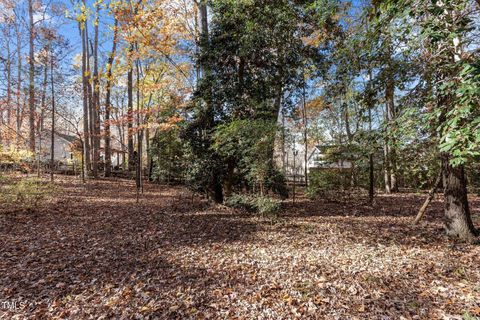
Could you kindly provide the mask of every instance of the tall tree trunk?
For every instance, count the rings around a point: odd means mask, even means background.
[[[473,241],[475,237],[479,233],[475,229],[471,217],[467,196],[467,183],[464,171],[464,166],[460,165],[456,167],[452,166],[448,155],[444,154],[442,156],[442,167],[444,194],[445,216],[445,227],[447,235],[467,241]]]
[[[389,153],[389,141],[388,137],[385,137],[384,146],[384,157],[383,166],[384,174],[385,192],[388,194],[392,193],[391,192],[391,178],[390,163],[389,158],[390,160]]]
[[[7,41],[7,60],[6,64],[7,80],[7,110],[6,121],[8,126],[11,127],[11,113],[12,109],[11,102],[11,93],[12,89],[11,82],[11,60],[10,53],[11,55],[9,41]]]
[[[99,101],[100,95],[99,91],[100,87],[98,76],[98,41],[99,25],[99,13],[100,5],[96,3],[95,6],[96,8],[94,26],[94,33],[93,56],[94,65],[93,68],[93,93],[92,97],[93,103],[92,107],[94,136],[93,137],[93,171],[94,177],[98,177],[98,166],[100,155],[100,105]]]
[[[305,76],[303,73],[302,99],[302,110],[303,128],[304,156],[304,170],[305,186],[308,187],[308,125],[307,121],[306,100],[306,89]]]
[[[133,68],[132,61],[129,61],[128,71],[127,76],[127,92],[128,96],[127,119],[127,126],[128,130],[127,134],[128,144],[128,171],[133,171],[134,167],[135,157],[134,153],[133,132]],[[131,55],[133,52],[134,46],[132,42],[129,50]]]
[[[53,67],[54,62],[53,61],[53,52],[51,52],[52,54],[50,60],[50,74],[52,102],[52,111],[51,138],[51,153],[50,166],[51,164],[50,177],[52,183],[54,180],[54,159],[55,141],[54,137],[55,133],[55,96],[54,86]]]
[[[206,0],[199,0],[197,4],[198,4],[198,11],[200,22],[200,47],[203,52],[209,50],[209,34],[207,2]],[[208,188],[209,194],[213,200],[217,203],[223,202],[223,193],[222,184],[219,178],[214,174],[212,173]],[[206,112],[208,119],[207,130],[213,129],[214,123],[214,116],[213,107],[210,101],[205,101],[206,107],[207,108]],[[208,76],[209,70],[208,65],[202,64],[199,67],[201,72],[201,76],[204,77]]]
[[[40,116],[37,123],[37,133],[41,134],[41,130],[42,132],[44,128],[44,121],[46,105],[46,96],[48,72],[48,61],[45,62],[44,70],[44,74],[42,88],[41,104],[40,108],[41,108],[40,112]]]
[[[281,113],[282,121],[281,119],[282,126],[281,130],[282,144],[281,148],[282,152],[282,168],[284,176],[286,177],[287,171],[287,166],[288,164],[286,150],[286,137],[285,118],[285,112],[281,111]]]
[[[81,34],[82,42],[82,81],[83,103],[83,120],[84,146],[83,150],[84,158],[84,164],[83,168],[84,172],[84,176],[88,176],[91,167],[90,156],[90,140],[89,119],[88,92],[87,64],[87,51],[86,34],[86,30],[84,25],[79,24]]]
[[[110,101],[111,97],[112,77],[112,70],[115,59],[116,47],[117,43],[118,27],[118,20],[115,16],[114,27],[114,31],[112,49],[108,59],[106,76],[107,78],[106,86],[105,115],[105,120],[104,124],[105,136],[104,135],[105,143],[105,176],[108,177],[111,175],[111,143],[110,120],[111,103]]]
[[[142,153],[143,131],[141,128],[142,123],[141,122],[142,117],[141,117],[143,106],[141,103],[140,86],[140,61],[136,58],[136,91],[137,113],[137,158],[136,177],[137,195],[142,187]],[[137,53],[138,55],[138,46],[136,46]]]
[[[369,197],[369,204],[373,206],[374,198],[374,166],[373,151],[370,151],[369,156],[369,189],[368,193]],[[372,130],[372,116],[371,112],[372,107],[370,106],[368,110],[369,120],[369,131],[371,134]]]
[[[91,155],[90,153],[91,161],[91,168],[93,177],[98,177],[98,150],[96,147],[97,136],[95,127],[96,121],[96,103],[95,94],[94,81],[91,70],[90,59],[94,53],[94,47],[90,40],[89,41],[88,23],[85,23],[85,34],[87,61],[86,59],[87,78],[88,106],[89,112],[89,125],[90,139]]]
[[[33,16],[33,0],[28,0],[29,22],[29,148],[32,153],[36,152],[35,151],[35,105],[34,82],[34,62],[34,40],[35,34]]]
[[[23,111],[21,96],[22,96],[21,90],[22,82],[22,61],[21,38],[21,33],[17,23],[15,23],[16,34],[17,38],[17,61],[18,59],[17,66],[17,81],[16,104],[17,104],[16,111],[16,136],[15,143],[17,149],[20,143],[21,131]]]
[[[396,116],[395,108],[394,95],[395,88],[394,83],[393,76],[390,71],[389,77],[386,82],[385,94],[386,104],[386,115],[387,127],[391,132],[392,126]],[[390,192],[397,192],[398,190],[397,177],[396,173],[397,169],[396,164],[396,160],[395,139],[391,137],[389,142],[391,143],[386,147],[387,153],[386,155],[387,159],[387,163],[390,177],[389,176]]]

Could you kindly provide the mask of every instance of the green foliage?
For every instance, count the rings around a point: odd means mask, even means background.
[[[265,217],[276,217],[281,209],[281,202],[273,198],[264,196],[259,196],[240,194],[234,194],[225,200],[225,205],[234,208],[244,210],[248,212],[255,212]]]
[[[0,203],[7,205],[14,204],[26,209],[30,209],[34,208],[39,204],[49,199],[55,191],[55,187],[53,184],[45,182],[37,178],[24,178],[17,181],[12,179],[4,178],[1,184]]]
[[[322,170],[316,170],[310,173],[309,179],[309,183],[308,187],[306,191],[306,196],[311,199],[314,199],[320,196],[329,198],[330,193],[334,193],[342,189],[346,189],[350,187],[350,177],[351,173],[347,171],[342,171],[331,169],[324,169]]]
[[[454,90],[456,100],[456,104],[446,112],[445,116],[446,120],[442,125],[441,132],[442,133],[440,147],[440,151],[448,153],[453,156],[451,162],[455,165],[466,163],[468,160],[480,155],[480,60],[473,63],[464,63],[463,67],[460,73],[461,81],[453,83],[453,87],[446,86],[441,87],[446,91],[446,94],[451,94],[450,90]]]
[[[13,169],[19,169],[23,172],[27,172],[30,171],[30,167],[32,163],[33,157],[34,159],[32,152],[23,149],[17,150],[13,146],[7,149],[4,149],[3,146],[0,146],[0,163],[3,167]]]
[[[281,203],[277,200],[273,198],[269,197],[261,196],[259,196],[254,198],[254,206],[259,214],[265,217],[274,217],[278,216],[278,214],[281,208]]]
[[[149,151],[152,158],[152,162],[153,166],[152,171],[152,181],[173,182],[181,180],[184,174],[185,168],[184,161],[185,163],[184,145],[179,136],[179,129],[176,127],[166,130],[158,130],[152,141],[151,147]]]
[[[246,211],[251,212],[255,211],[255,207],[252,200],[252,196],[243,194],[232,194],[230,197],[226,198],[224,204],[229,207]]]
[[[278,172],[273,169],[272,159],[274,138],[275,138],[276,125],[273,121],[260,119],[252,120],[234,120],[227,124],[218,126],[213,136],[214,142],[212,146],[213,150],[225,159],[233,159],[242,175],[250,185],[260,188],[262,195],[268,187],[285,197],[284,179]]]

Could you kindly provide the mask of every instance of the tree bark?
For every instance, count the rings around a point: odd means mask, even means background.
[[[397,171],[396,164],[396,159],[395,140],[392,138],[390,138],[390,143],[386,148],[387,152],[386,154],[386,158],[388,169],[389,179],[388,177],[389,183],[390,192],[397,192],[398,190],[397,178],[396,171]],[[385,94],[386,104],[386,116],[387,126],[390,132],[396,114],[395,110],[394,93],[395,89],[394,82],[390,73],[389,77],[386,82]]]
[[[127,76],[127,93],[128,97],[127,118],[127,125],[128,133],[127,131],[128,157],[128,171],[130,172],[134,170],[135,155],[134,154],[133,131],[133,70],[132,61],[129,61],[129,64]],[[131,55],[133,52],[134,47],[132,42],[129,49]]]
[[[209,35],[208,16],[208,12],[206,0],[199,0],[197,4],[199,13],[200,25],[200,47],[203,51],[207,51],[209,48]],[[217,203],[222,203],[224,198],[221,180],[216,177],[216,175],[212,174],[212,177],[209,183],[208,190],[211,197]],[[205,101],[206,103],[207,112],[206,113],[208,118],[207,131],[214,127],[214,114],[212,105],[210,101]],[[202,64],[198,67],[200,68],[202,78],[208,76],[209,70],[208,65]]]
[[[93,57],[94,62],[93,71],[93,95],[92,116],[94,133],[93,138],[93,174],[96,179],[98,176],[98,165],[100,154],[100,117],[99,113],[100,105],[99,101],[100,97],[99,89],[100,87],[98,76],[98,36],[99,13],[100,5],[95,3],[96,8],[96,12],[94,26],[94,34]]]
[[[304,169],[305,187],[308,187],[308,125],[307,121],[306,100],[306,90],[305,75],[303,75],[302,97],[302,110],[303,128],[304,156]]]
[[[83,168],[84,172],[84,176],[88,176],[91,164],[90,159],[90,145],[89,122],[89,117],[88,94],[88,89],[87,66],[87,54],[86,31],[84,25],[79,24],[81,34],[82,42],[82,81],[83,103],[83,126],[84,144],[83,142],[84,166]]]
[[[107,78],[106,86],[105,115],[105,120],[104,124],[105,136],[104,135],[105,143],[105,176],[108,177],[111,175],[111,142],[110,121],[111,99],[112,75],[112,70],[115,59],[116,48],[118,31],[118,20],[115,16],[114,27],[114,31],[112,49],[108,59],[106,76]]]
[[[22,75],[22,61],[21,38],[21,33],[19,27],[17,23],[15,23],[15,26],[17,38],[17,61],[18,59],[17,68],[17,85],[16,100],[17,104],[16,113],[16,136],[15,143],[17,148],[19,147],[21,132],[22,121],[23,115],[23,110],[21,97]]]
[[[444,199],[445,229],[448,236],[460,239],[471,243],[479,233],[475,229],[471,217],[467,196],[467,184],[464,171],[464,166],[460,165],[455,167],[451,165],[449,156],[443,153],[442,158],[442,169],[444,193]]]
[[[7,78],[7,114],[6,121],[8,126],[11,126],[11,113],[12,109],[11,102],[11,73],[11,63],[12,63],[10,55],[10,48],[9,41],[7,41],[7,60],[6,64]]]
[[[37,125],[37,132],[39,135],[44,128],[44,121],[46,105],[46,97],[48,74],[47,76],[48,66],[48,61],[45,62],[44,71],[44,75],[42,87],[41,105],[40,116]]]
[[[33,0],[28,0],[29,22],[29,148],[32,153],[36,152],[35,151],[35,105],[34,82],[34,73],[35,69],[34,62],[34,39],[35,35],[34,33],[33,8]]]
[[[373,151],[370,151],[369,156],[369,193],[368,191],[369,199],[369,204],[373,206],[374,198],[374,183],[375,185],[374,178],[374,155]],[[371,99],[368,111],[369,125],[369,131],[371,134],[372,130],[372,109],[373,107]],[[371,78],[371,71],[370,73],[370,80]]]
[[[54,88],[53,67],[53,53],[50,58],[50,73],[52,102],[52,108],[51,141],[51,153],[50,166],[51,164],[50,173],[50,179],[52,183],[54,180],[54,159],[55,141],[54,137],[55,131],[55,93]]]

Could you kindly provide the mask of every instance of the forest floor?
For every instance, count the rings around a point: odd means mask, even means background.
[[[417,226],[412,226],[412,221],[425,196],[416,194],[379,195],[373,209],[356,201],[344,202],[308,201],[300,198],[297,204],[286,203],[280,218],[274,221],[234,211],[222,206],[210,206],[183,188],[146,184],[138,205],[133,182],[126,180],[108,180],[90,181],[86,188],[75,178],[59,177],[56,196],[48,202],[27,211],[12,207],[2,210],[0,217],[0,319],[24,318],[47,319],[143,319],[294,319],[473,319],[480,316],[480,246],[455,243],[444,236],[441,219],[442,204],[438,199],[433,203],[423,221]],[[480,226],[480,199],[472,196],[471,201],[476,226]]]

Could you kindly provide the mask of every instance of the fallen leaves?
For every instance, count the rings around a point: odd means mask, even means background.
[[[85,189],[70,177],[60,181],[63,192],[59,200],[31,215],[22,212],[0,219],[0,301],[22,299],[29,304],[20,310],[0,310],[0,316],[23,318],[112,318],[277,319],[312,318],[325,319],[418,319],[461,318],[465,314],[480,316],[480,288],[479,247],[463,244],[452,245],[439,231],[442,222],[434,211],[428,214],[422,226],[411,226],[411,219],[415,212],[406,213],[394,209],[400,200],[404,208],[414,208],[422,199],[414,196],[379,197],[376,209],[346,204],[301,202],[295,207],[287,207],[280,222],[275,224],[252,216],[246,216],[222,207],[210,207],[200,199],[189,196],[181,197],[189,200],[178,203],[178,194],[188,192],[183,189],[148,184],[139,205],[135,203],[134,183],[123,180],[102,180],[91,183]],[[478,215],[478,200],[474,199],[472,209]]]

